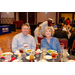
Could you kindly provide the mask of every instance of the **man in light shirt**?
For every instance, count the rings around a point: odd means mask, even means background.
[[[36,45],[34,39],[34,37],[28,34],[29,32],[30,26],[27,24],[23,24],[22,27],[22,32],[14,36],[12,42],[12,52],[17,52],[15,51],[21,49],[19,48],[26,49],[31,49],[35,50],[36,49]]]

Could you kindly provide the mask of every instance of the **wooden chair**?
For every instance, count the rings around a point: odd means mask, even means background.
[[[41,44],[41,40],[45,37],[37,37],[38,43]]]
[[[68,48],[68,40],[66,39],[61,38],[63,39],[58,39],[59,41],[59,43],[63,43],[64,44],[64,48]]]
[[[36,47],[36,49],[41,48],[41,40],[45,37],[37,37],[38,43]]]
[[[74,39],[72,47],[72,51],[75,51],[75,41]]]
[[[11,53],[12,51],[12,42],[10,45]]]

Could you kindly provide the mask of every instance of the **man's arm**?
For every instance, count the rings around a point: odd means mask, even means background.
[[[16,52],[16,50],[18,50],[17,44],[17,40],[15,36],[12,41],[12,52]]]
[[[32,42],[31,49],[36,50],[36,46],[34,38],[33,37]]]
[[[38,33],[39,36],[40,34],[41,26],[39,26]]]

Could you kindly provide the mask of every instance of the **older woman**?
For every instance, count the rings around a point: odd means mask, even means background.
[[[56,50],[59,54],[60,52],[60,48],[61,50],[59,42],[57,38],[53,37],[53,33],[52,28],[48,26],[49,27],[46,27],[44,32],[46,37],[45,38],[41,40],[41,48],[46,48],[48,50],[53,49],[51,50]]]

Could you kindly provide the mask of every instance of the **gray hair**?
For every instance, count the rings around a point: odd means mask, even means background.
[[[30,30],[30,26],[29,23],[26,23],[22,25],[22,29],[23,27],[24,26],[28,26]]]
[[[54,32],[52,28],[48,26],[44,29],[43,34],[44,36],[46,31],[46,30],[50,30],[51,32],[51,36],[53,36]]]

